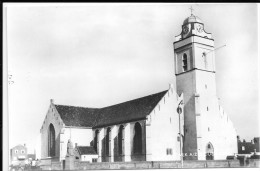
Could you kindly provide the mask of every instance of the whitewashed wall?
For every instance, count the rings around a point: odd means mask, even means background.
[[[92,163],[92,159],[98,159],[98,155],[81,155],[81,161],[87,161],[91,163]]]
[[[165,95],[148,117],[148,120],[146,126],[146,134],[147,142],[146,146],[147,150],[147,161],[159,161],[176,160],[180,160],[180,143],[177,139],[179,131],[179,116],[176,110],[177,108],[177,95],[175,91],[171,88]],[[167,148],[172,150],[172,155],[167,155]],[[183,118],[182,121],[183,123]]]
[[[220,105],[216,93],[215,74],[210,74],[203,72],[196,71],[197,80],[196,85],[197,85],[197,89],[199,105],[195,106],[197,107],[200,114],[200,118],[199,123],[197,119],[197,128],[198,133],[197,136],[202,138],[198,140],[198,160],[206,160],[206,150],[208,142],[212,143],[214,150],[214,159],[226,159],[226,156],[230,155],[234,155],[234,153],[237,153],[237,142],[236,135],[237,137],[236,131],[231,121]],[[204,81],[198,81],[202,79]]]

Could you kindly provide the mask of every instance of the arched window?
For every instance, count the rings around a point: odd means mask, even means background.
[[[135,123],[134,132],[134,139],[133,150],[134,154],[141,154],[142,152],[142,129],[140,123],[136,122],[138,123]]]
[[[118,151],[119,155],[124,155],[124,127],[125,126],[121,125],[118,132]]]
[[[182,57],[182,61],[183,71],[187,71],[188,67],[187,62],[187,55],[185,52]]]
[[[206,147],[206,160],[214,160],[214,150],[213,145],[209,142]]]
[[[205,52],[203,52],[202,56],[204,60],[205,69],[207,69],[208,66],[207,61],[207,53]]]
[[[108,127],[106,133],[106,148],[105,146],[106,152],[106,156],[111,156],[111,129],[112,128]]]
[[[48,156],[52,157],[55,156],[55,130],[53,124],[51,124],[49,125],[48,138]]]
[[[97,153],[98,153],[99,141],[99,130],[97,130],[95,131],[94,144],[94,148]]]

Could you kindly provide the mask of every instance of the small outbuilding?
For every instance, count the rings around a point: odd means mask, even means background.
[[[86,161],[91,163],[93,162],[97,162],[98,156],[97,152],[95,150],[92,146],[76,146],[74,150],[74,152],[76,159],[79,159],[81,161]]]

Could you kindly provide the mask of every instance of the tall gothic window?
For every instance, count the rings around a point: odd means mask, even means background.
[[[125,126],[121,125],[118,132],[118,151],[119,155],[124,155],[124,127]]]
[[[133,150],[134,154],[141,154],[142,152],[142,129],[140,123],[136,122],[138,123],[135,123],[134,132],[134,141]]]
[[[183,71],[187,71],[188,67],[187,62],[187,55],[185,52],[182,57],[182,61]]]
[[[48,138],[48,156],[53,157],[55,156],[55,130],[53,124],[51,124],[49,125]]]
[[[111,129],[112,128],[108,127],[106,133],[106,148],[105,146],[106,152],[106,156],[110,156],[111,154]]]
[[[97,130],[95,131],[94,144],[94,148],[97,153],[98,153],[99,141],[99,130]]]

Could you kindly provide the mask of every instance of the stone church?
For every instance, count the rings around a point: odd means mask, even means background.
[[[179,160],[182,158],[188,160],[206,160],[225,159],[229,155],[234,155],[237,151],[237,145],[236,132],[231,121],[220,105],[216,94],[215,69],[214,42],[211,34],[205,31],[203,22],[196,16],[192,15],[184,20],[181,33],[173,43],[175,64],[176,90],[171,83],[169,89],[155,94],[149,95],[125,102],[101,108],[90,108],[56,104],[52,99],[42,126],[40,130],[41,134],[41,159],[49,158],[56,159],[60,161],[64,160],[67,152],[67,143],[69,140],[73,143],[75,148],[79,146],[94,150],[97,158],[93,160],[98,162],[161,161]],[[85,156],[88,150],[85,150]]]

